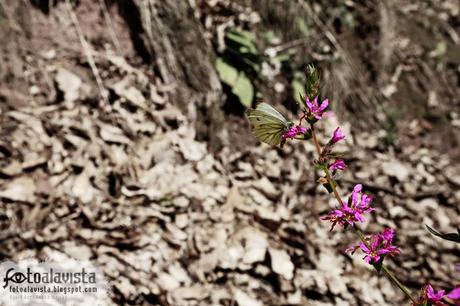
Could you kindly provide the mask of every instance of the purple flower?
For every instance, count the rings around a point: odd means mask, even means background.
[[[321,119],[325,109],[327,108],[329,101],[328,103],[328,99],[323,100],[319,106],[318,103],[318,97],[315,97],[315,98],[312,103],[307,96],[306,98],[306,104],[311,113],[317,120]]]
[[[392,241],[394,237],[394,233],[395,233],[393,229],[389,228],[385,228],[380,234],[383,240],[390,241]]]
[[[361,222],[361,223],[365,221],[363,214],[371,212],[376,209],[370,207],[372,200],[370,196],[365,194],[361,192],[362,188],[362,184],[357,184],[354,188],[352,194],[347,203],[343,202],[341,207],[335,209],[329,212],[329,214],[321,218],[321,220],[328,220],[332,223],[330,231],[331,229],[331,232],[338,223],[343,229],[348,225],[352,226],[357,222]]]
[[[334,144],[341,140],[345,139],[345,135],[343,133],[342,129],[339,127],[338,127],[334,130],[333,135],[330,141],[331,144]]]
[[[447,305],[440,301],[443,300],[441,299],[445,296],[445,292],[444,290],[440,290],[436,292],[431,285],[432,284],[427,284],[421,289],[421,293],[417,300],[417,304],[412,304],[413,306],[424,305],[442,306]]]
[[[387,228],[382,233],[374,234],[367,238],[367,243],[361,242],[358,247],[366,254],[363,259],[368,263],[376,263],[380,260],[382,255],[394,255],[400,253],[400,249],[396,246],[392,245],[392,241],[394,236],[394,230]]]
[[[338,170],[342,171],[346,169],[347,166],[344,160],[340,159],[338,159],[328,165],[328,168],[332,171]]]
[[[296,137],[296,136],[300,134],[304,134],[307,130],[306,128],[298,125],[294,125],[287,131],[283,133],[282,137],[285,139],[292,139]]]
[[[437,293],[430,284],[427,284],[426,289],[426,294],[428,299],[433,302],[439,301],[444,297],[445,293],[445,291],[443,290],[439,290]]]
[[[455,288],[447,295],[450,299],[455,300],[460,300],[460,286],[458,286]]]

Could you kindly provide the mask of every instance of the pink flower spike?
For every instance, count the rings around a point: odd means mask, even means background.
[[[394,231],[391,229],[385,229],[382,233],[374,234],[367,238],[367,245],[362,242],[359,245],[361,250],[366,254],[363,259],[368,263],[372,264],[377,263],[380,259],[382,255],[388,255],[393,256],[400,253],[400,249],[396,246],[392,245],[392,240],[394,236]]]
[[[436,292],[431,285],[431,284],[427,283],[421,290],[420,296],[417,298],[417,302],[412,304],[413,305],[426,305],[441,306],[446,305],[441,301],[445,295],[445,291],[444,290],[440,290]]]
[[[338,159],[328,165],[328,168],[332,171],[340,170],[341,171],[345,170],[347,166],[344,160],[340,159]]]
[[[360,192],[361,194],[362,188],[362,184],[358,184],[354,186],[352,193],[351,200],[354,204],[358,203],[358,199]]]
[[[386,228],[383,232],[380,233],[382,234],[380,234],[383,240],[390,241],[394,238],[394,230],[390,228]]]
[[[341,140],[345,139],[345,135],[343,133],[342,129],[339,127],[338,127],[334,130],[333,135],[330,141],[331,144],[334,144]]]
[[[312,103],[307,96],[305,102],[307,107],[310,111],[311,114],[318,120],[320,120],[322,117],[325,110],[328,106],[329,102],[328,103],[328,99],[323,100],[319,106],[318,103],[318,97],[315,97],[315,98]]]
[[[426,291],[427,297],[430,301],[434,302],[439,301],[445,296],[445,291],[443,290],[436,292],[430,284],[429,283],[426,287]]]
[[[283,133],[282,137],[285,139],[292,139],[296,137],[297,135],[306,133],[307,129],[304,127],[297,125],[293,125],[289,130],[284,133]]]
[[[372,200],[370,196],[365,194],[361,192],[362,188],[362,184],[357,184],[353,190],[352,195],[349,199],[348,203],[342,203],[342,206],[338,208],[331,210],[327,215],[320,218],[322,220],[327,220],[332,223],[331,228],[331,232],[338,223],[343,229],[348,225],[352,226],[358,222],[363,223],[365,220],[363,214],[371,212],[376,209],[370,207]]]

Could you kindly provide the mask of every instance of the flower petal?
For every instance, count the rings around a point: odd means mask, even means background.
[[[319,111],[322,112],[328,107],[329,103],[328,99],[325,99],[321,104],[320,108],[319,106]]]

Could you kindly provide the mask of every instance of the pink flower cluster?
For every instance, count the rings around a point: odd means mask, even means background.
[[[334,131],[329,143],[334,144],[341,140],[345,139],[345,136],[341,128],[339,127],[337,127]]]
[[[318,97],[317,97],[312,101],[311,102],[307,96],[305,101],[306,105],[310,112],[312,116],[318,120],[321,119],[329,103],[328,99],[323,100],[319,105],[318,102]]]
[[[356,184],[353,189],[352,194],[347,203],[343,202],[341,206],[332,210],[325,216],[321,217],[322,220],[327,220],[331,222],[331,232],[338,223],[343,229],[348,226],[352,226],[356,223],[365,221],[364,214],[372,212],[375,209],[371,207],[372,199],[369,195],[362,193],[362,184]],[[357,245],[346,250],[353,254],[359,249],[366,255],[362,258],[369,264],[377,264],[382,261],[385,256],[395,256],[401,252],[400,248],[394,245],[393,242],[395,231],[389,227],[380,232],[366,237]],[[429,283],[422,290],[421,294],[414,306],[439,306],[446,305],[441,301],[446,293],[442,290],[436,292]],[[321,119],[324,111],[328,105],[328,99],[324,100],[319,106],[316,97],[312,104],[307,97],[306,104],[314,118]],[[339,126],[334,131],[324,151],[328,152],[332,149],[333,145],[342,140],[345,139],[345,135]],[[333,172],[342,171],[346,169],[347,165],[343,159],[338,159],[327,164],[327,169]],[[453,290],[446,296],[455,301],[460,300],[460,286]]]
[[[298,125],[294,125],[287,131],[282,134],[283,139],[294,139],[297,135],[306,133],[307,129],[305,127]]]
[[[341,171],[345,170],[347,166],[344,160],[342,159],[338,159],[328,165],[329,170],[334,171],[340,170]]]
[[[331,232],[338,223],[343,229],[348,225],[354,226],[354,223],[361,222],[361,223],[365,221],[363,215],[371,212],[376,209],[370,207],[373,198],[366,194],[362,193],[362,184],[357,184],[354,188],[352,194],[347,203],[343,202],[341,207],[335,209],[329,212],[329,214],[320,218],[323,220],[328,220],[332,223],[331,228]]]
[[[331,232],[337,224],[345,229],[349,226],[353,226],[357,223],[363,223],[365,220],[364,215],[375,210],[375,208],[371,207],[372,197],[362,192],[363,186],[360,184],[355,185],[351,194],[347,202],[343,202],[338,195],[334,185],[334,181],[330,182],[330,175],[328,171],[331,171],[333,175],[338,171],[346,170],[347,166],[343,159],[330,160],[331,157],[336,156],[331,153],[333,146],[338,142],[346,138],[341,127],[337,127],[334,131],[329,141],[320,153],[320,145],[316,143],[317,148],[320,156],[318,160],[320,165],[326,171],[325,175],[322,179],[325,185],[329,184],[329,192],[333,191],[336,195],[340,205],[321,218],[331,222]],[[381,232],[372,234],[366,237],[360,236],[362,240],[359,244],[347,249],[346,252],[353,254],[360,249],[364,254],[363,260],[371,265],[381,264],[383,260],[386,256],[394,256],[402,252],[398,246],[393,245],[393,240],[396,232],[390,228],[386,228]],[[313,126],[318,120],[322,119],[329,104],[328,98],[319,103],[317,95],[312,102],[308,97],[304,100],[307,108],[301,118],[299,125],[294,125],[282,134],[283,139],[293,139],[302,134],[310,133],[314,133]],[[416,306],[440,306],[445,305],[441,300],[445,297],[445,290],[435,291],[431,285],[427,284],[422,290],[416,302],[411,305]],[[447,297],[456,300],[460,299],[460,286],[448,293]],[[306,128],[300,125],[305,116],[312,127],[311,131]]]
[[[428,305],[439,306],[445,306],[446,304],[441,301],[445,295],[445,291],[444,290],[440,290],[436,292],[431,285],[432,284],[427,284],[422,288],[421,293],[417,300],[417,303],[411,305],[416,306]]]
[[[392,245],[394,236],[394,230],[390,228],[386,228],[384,231],[370,236],[366,238],[366,243],[362,242],[357,246],[350,248],[345,251],[353,253],[358,249],[359,249],[366,254],[363,259],[368,263],[373,264],[378,263],[383,255],[384,256],[390,255],[393,256],[400,253],[399,247]]]
[[[345,139],[345,135],[343,133],[342,129],[338,126],[334,131],[332,136],[328,143],[327,147],[331,148],[333,145],[341,140]],[[328,164],[328,169],[334,172],[338,171],[342,171],[346,169],[347,165],[343,159],[338,159],[333,162]]]

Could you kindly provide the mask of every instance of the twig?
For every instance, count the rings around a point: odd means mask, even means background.
[[[103,83],[96,65],[92,54],[92,50],[85,38],[76,14],[74,13],[71,5],[70,0],[66,0],[65,3],[73,24],[75,26],[81,44],[83,48],[89,64],[93,74],[96,80],[101,96],[108,106],[110,106],[109,102],[108,104],[107,94],[104,88]]]
[[[109,29],[110,34],[116,50],[120,56],[121,52],[120,44],[115,32],[113,23],[108,10],[105,0],[99,0],[100,5],[106,22]]]

